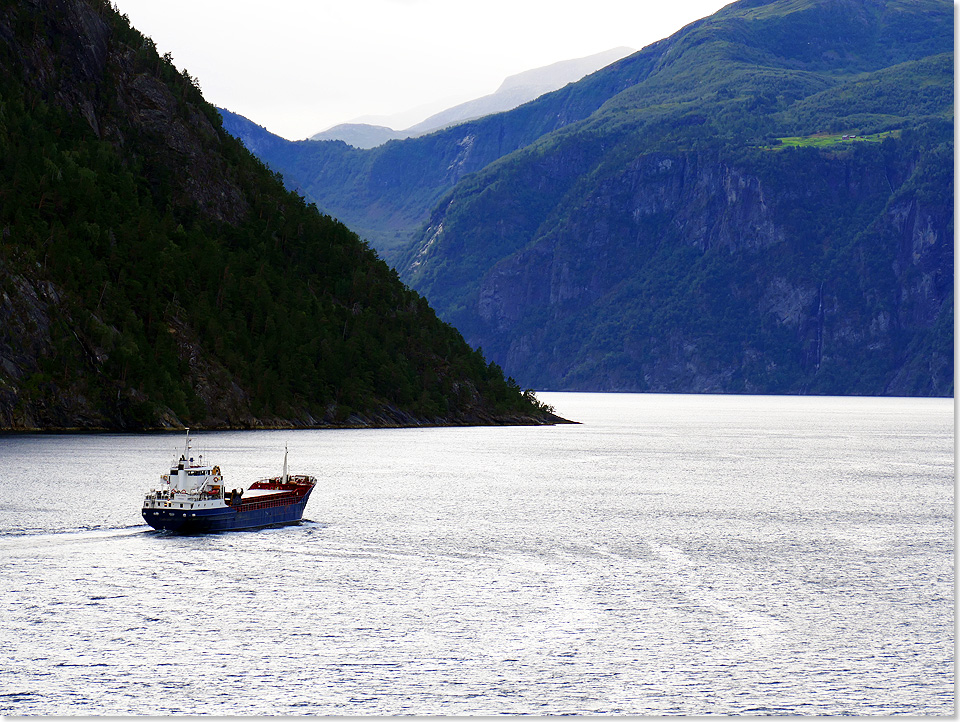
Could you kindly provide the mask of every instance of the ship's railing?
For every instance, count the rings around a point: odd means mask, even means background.
[[[287,506],[292,506],[297,503],[300,503],[304,496],[292,494],[278,495],[278,498],[273,498],[268,500],[260,501],[245,500],[238,504],[236,508],[241,511],[246,511],[259,510],[269,508]]]
[[[312,476],[301,474],[287,474],[288,483],[307,483],[316,480]],[[282,477],[278,476],[273,477],[263,478],[258,481],[267,482],[281,482]]]
[[[300,475],[288,474],[286,483],[289,485],[301,485],[316,484],[316,479],[308,475]],[[255,486],[263,488],[283,487],[282,477],[270,477],[260,479],[252,484],[251,488]]]
[[[181,501],[184,496],[190,501],[195,501],[215,499],[221,498],[221,492],[190,490],[152,490],[147,496],[147,498],[161,500],[172,500],[176,498]]]

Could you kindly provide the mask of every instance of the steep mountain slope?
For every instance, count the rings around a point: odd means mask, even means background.
[[[288,186],[299,190],[324,212],[339,219],[365,239],[388,261],[393,261],[410,245],[440,199],[462,178],[481,169],[501,157],[526,146],[546,134],[589,116],[611,97],[637,83],[651,71],[656,55],[641,51],[579,81],[508,112],[488,116],[416,138],[392,142],[370,150],[357,149],[338,141],[287,141],[232,113],[224,112],[223,126],[283,177]]]
[[[622,47],[585,57],[562,61],[507,77],[494,93],[445,109],[403,130],[357,122],[340,124],[310,137],[312,141],[341,140],[356,148],[363,149],[374,148],[388,141],[420,136],[458,123],[496,113],[507,111],[563,86],[618,60],[633,52],[628,48]]]
[[[5,0],[0,3],[0,361],[0,429],[207,427],[453,423],[533,423],[551,420],[545,409],[474,351],[349,230],[284,189],[278,179],[223,130],[217,110],[205,103],[193,78],[177,70],[105,0]]]
[[[526,384],[549,388],[721,392],[950,395],[953,389],[952,6],[941,1],[744,0],[591,77],[592,83],[627,66],[645,68],[635,81],[591,113],[464,178],[437,206],[419,240],[397,263],[402,277],[424,293],[444,317]],[[860,135],[885,132],[884,140],[853,142],[813,135],[821,131]]]

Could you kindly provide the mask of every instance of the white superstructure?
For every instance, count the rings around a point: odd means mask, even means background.
[[[219,466],[211,466],[204,463],[202,453],[194,457],[188,428],[184,450],[178,461],[173,463],[169,473],[160,475],[160,488],[152,488],[145,498],[143,509],[156,508],[204,509],[227,507],[236,496],[237,501],[244,494],[242,489],[225,492]]]

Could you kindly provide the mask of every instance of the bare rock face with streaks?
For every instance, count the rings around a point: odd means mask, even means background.
[[[832,369],[848,367],[857,355],[893,356],[902,334],[935,334],[951,295],[952,208],[931,206],[912,189],[923,172],[912,155],[883,156],[876,147],[831,156],[809,153],[802,159],[770,156],[766,170],[704,154],[644,154],[618,173],[597,184],[590,195],[554,212],[564,220],[545,219],[521,245],[480,275],[471,305],[462,305],[452,318],[471,342],[480,344],[510,371],[545,387],[625,391],[743,392],[814,391]],[[900,357],[870,393],[949,394],[949,360],[943,352],[932,352],[926,375]],[[448,253],[459,228],[442,213],[434,218],[432,242],[424,245],[418,259],[426,273]],[[859,224],[861,234],[842,251],[829,247],[837,241],[807,218]],[[669,323],[656,319],[664,304],[672,306]],[[790,176],[810,171],[806,185],[795,184]],[[740,329],[723,317],[736,313],[742,320]],[[809,215],[797,210],[809,203],[817,209]],[[837,255],[830,265],[823,264],[826,254]],[[500,223],[489,227],[490,235],[500,232]]]

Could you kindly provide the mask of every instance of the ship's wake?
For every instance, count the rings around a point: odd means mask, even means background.
[[[74,543],[81,543],[87,541],[101,541],[105,539],[125,537],[152,532],[153,531],[147,524],[137,524],[120,527],[104,527],[96,526],[71,529],[61,529],[55,530],[32,528],[20,528],[8,529],[0,531],[0,549],[7,549],[22,546],[35,547],[41,545],[52,545]]]

